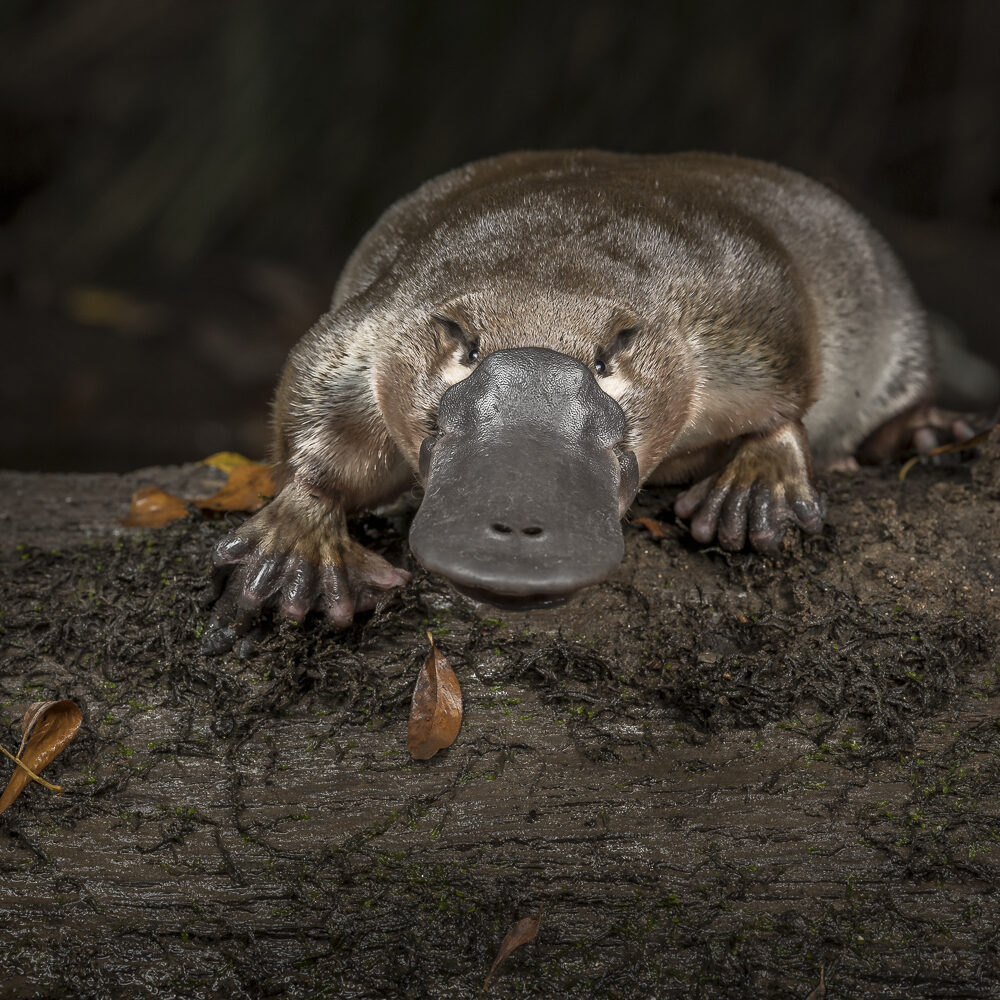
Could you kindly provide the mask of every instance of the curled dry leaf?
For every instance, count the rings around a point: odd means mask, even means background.
[[[428,631],[427,636],[431,644],[431,651],[420,670],[412,698],[407,741],[408,750],[413,759],[425,760],[454,742],[461,726],[463,709],[461,689],[457,677],[444,656],[435,645],[432,635]]]
[[[635,523],[643,527],[650,532],[653,538],[658,540],[667,537],[664,527],[658,520],[652,518],[643,517],[635,519]]]
[[[503,961],[515,950],[534,939],[538,930],[544,906],[540,906],[536,914],[532,917],[523,918],[514,925],[502,941],[499,951],[491,967],[483,986],[483,992],[488,990],[494,974]]]
[[[129,514],[119,522],[125,527],[160,527],[185,516],[189,512],[183,500],[154,486],[146,486],[133,493]]]
[[[38,775],[76,736],[82,721],[82,716],[79,706],[70,700],[33,703],[26,712],[22,722],[22,742],[16,757],[3,749],[4,754],[16,761],[16,767],[0,799],[0,813],[4,812],[18,797],[30,780],[35,780],[60,793],[62,788],[41,779]]]
[[[231,467],[225,486],[209,497],[193,501],[196,507],[204,511],[224,512],[233,511],[254,512],[262,508],[277,491],[270,465],[252,462]]]

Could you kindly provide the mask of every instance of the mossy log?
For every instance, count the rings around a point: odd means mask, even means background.
[[[779,559],[698,549],[671,517],[669,490],[642,493],[633,516],[659,519],[666,536],[659,540],[635,519],[626,526],[627,559],[611,579],[556,610],[511,614],[472,604],[414,566],[406,548],[406,507],[356,518],[355,535],[416,575],[412,585],[344,632],[317,620],[261,628],[256,648],[212,660],[199,651],[210,593],[208,551],[226,523],[194,515],[158,531],[128,532],[116,526],[132,490],[148,482],[197,496],[213,473],[197,466],[116,476],[0,474],[0,740],[16,749],[20,717],[31,701],[72,697],[85,713],[80,736],[45,772],[67,790],[59,797],[33,784],[0,819],[0,995],[7,997],[476,997],[506,930],[545,904],[538,936],[500,968],[490,993],[509,997],[805,998],[825,975],[827,997],[995,997],[1000,970],[1000,614],[1000,443],[994,438],[973,461],[913,469],[902,483],[892,468],[824,479],[830,523],[818,539],[791,538]],[[423,763],[406,753],[407,709],[429,629],[461,678],[466,715],[456,744]]]

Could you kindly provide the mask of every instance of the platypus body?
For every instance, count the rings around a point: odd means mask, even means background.
[[[336,287],[331,308],[292,351],[280,380],[274,411],[274,454],[281,487],[273,502],[221,541],[214,559],[229,579],[209,643],[224,649],[263,605],[299,620],[316,608],[341,625],[410,576],[348,538],[345,512],[387,502],[420,480],[426,493],[409,535],[414,556],[468,594],[501,605],[536,606],[556,602],[609,574],[624,554],[620,523],[641,484],[694,483],[675,503],[698,541],[774,552],[791,524],[811,534],[822,529],[824,509],[812,479],[813,465],[834,466],[883,457],[928,430],[933,386],[932,350],[925,317],[894,254],[861,216],[828,188],[786,169],[740,158],[703,154],[637,156],[590,152],[514,153],[474,163],[432,180],[387,210],[352,255]]]

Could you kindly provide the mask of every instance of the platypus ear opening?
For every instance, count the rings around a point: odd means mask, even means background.
[[[635,324],[626,327],[618,331],[615,336],[610,347],[608,356],[611,357],[629,348],[641,329],[640,325]]]
[[[438,314],[431,314],[431,320],[439,337],[439,341],[444,347],[451,348],[458,346],[471,350],[475,345],[475,338],[468,333],[458,321]]]

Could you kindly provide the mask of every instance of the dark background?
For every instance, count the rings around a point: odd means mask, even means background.
[[[267,403],[285,352],[323,309],[346,254],[383,208],[427,177],[476,157],[515,148],[595,147],[642,152],[702,148],[773,159],[821,177],[866,211],[901,253],[927,305],[951,318],[980,352],[1000,361],[996,321],[1000,266],[1000,4],[993,0],[866,0],[862,2],[478,3],[120,0],[21,0],[0,5],[0,466],[30,469],[111,470],[193,459],[226,447],[261,456],[267,447]]]

